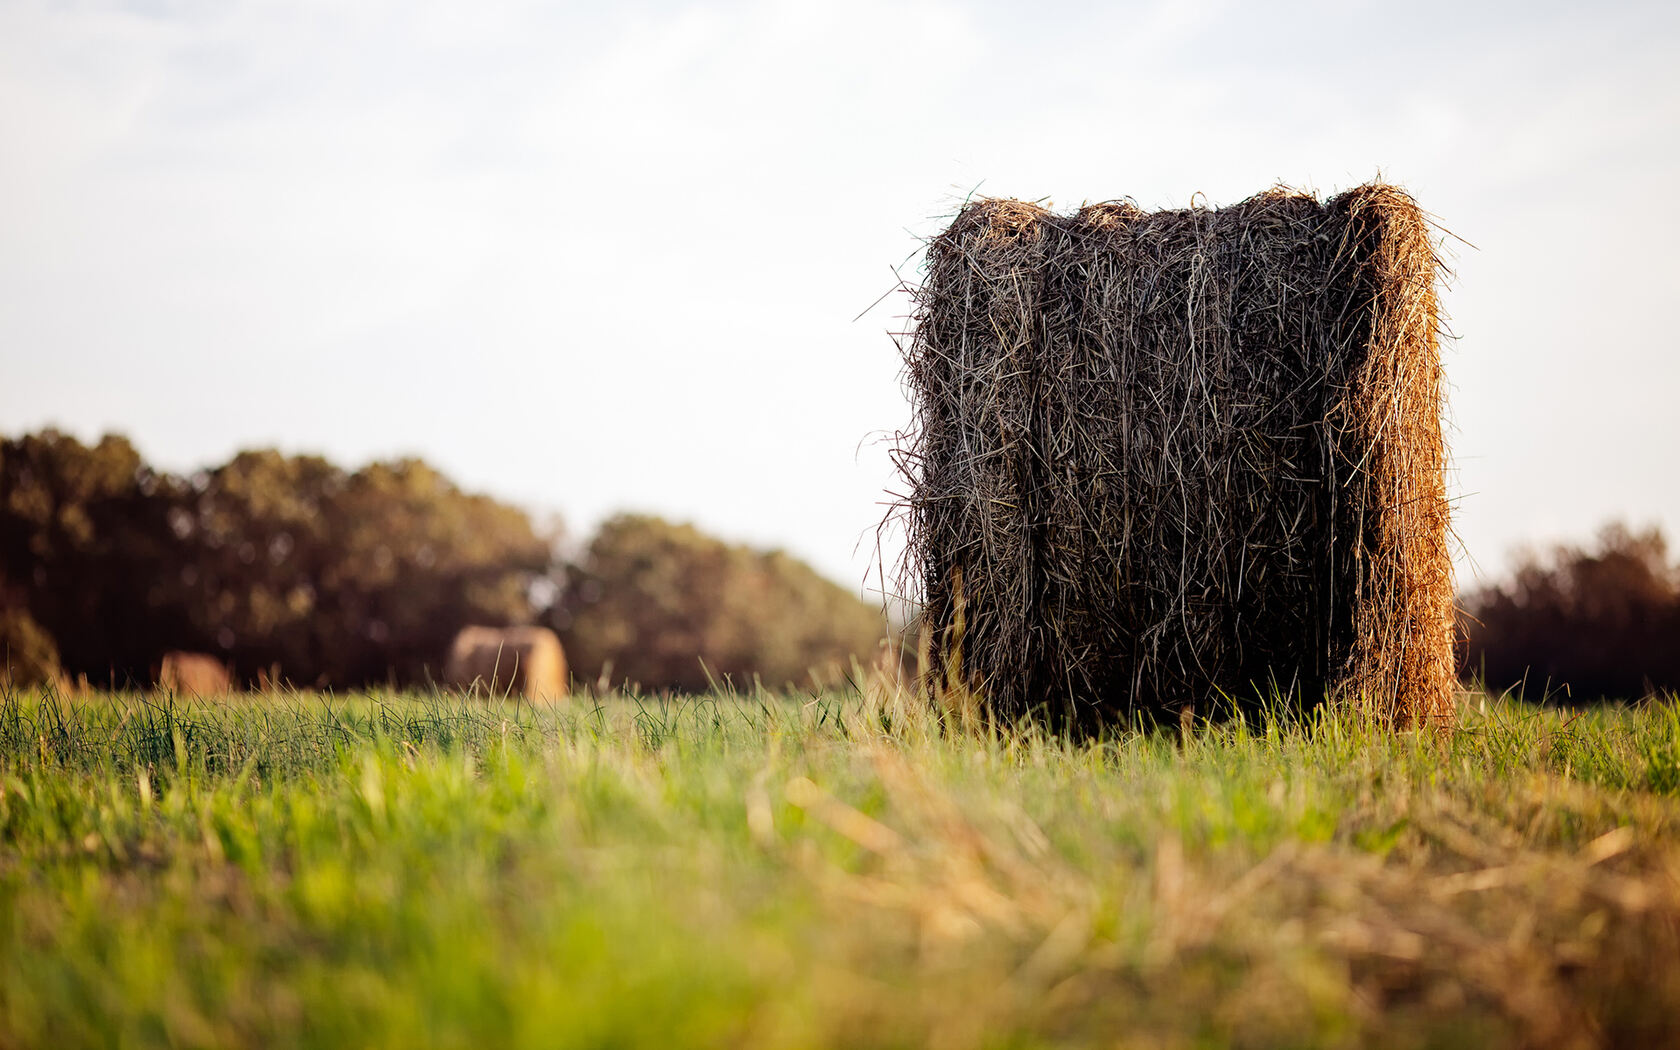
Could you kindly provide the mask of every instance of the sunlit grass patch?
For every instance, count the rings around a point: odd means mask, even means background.
[[[1680,974],[1651,960],[1680,957],[1680,790],[1673,773],[1680,723],[1675,702],[1565,714],[1470,697],[1455,734],[1388,734],[1331,715],[1206,726],[1191,735],[1131,732],[1079,744],[1029,729],[948,731],[926,709],[883,691],[802,696],[730,693],[680,700],[614,695],[543,707],[436,695],[246,698],[211,704],[153,696],[0,696],[0,1045],[1002,1046],[1007,1045],[1535,1045],[1601,1041],[1658,1044],[1680,1031]]]

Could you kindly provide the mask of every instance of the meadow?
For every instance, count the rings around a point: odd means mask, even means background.
[[[18,690],[0,694],[0,1046],[739,1047],[1680,1046],[1680,703],[1673,699],[1570,713],[1464,693],[1456,732],[1389,735],[1332,715],[1247,719],[1180,734],[1138,730],[1078,743],[1026,728],[946,727],[907,697],[871,688],[803,696],[731,691],[682,700],[610,695],[545,707],[453,695],[247,695],[210,702],[143,693],[72,698]]]

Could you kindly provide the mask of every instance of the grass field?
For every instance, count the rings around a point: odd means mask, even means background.
[[[562,1047],[1495,1046],[1680,1045],[1680,712],[1674,702],[1569,714],[1467,696],[1461,729],[1449,737],[1380,735],[1331,719],[1208,728],[1181,745],[1176,734],[1133,733],[1082,746],[1027,733],[939,733],[928,716],[878,697],[717,696],[672,703],[612,696],[550,709],[445,696],[241,697],[210,704],[136,695],[65,700],[14,692],[0,696],[0,1046],[507,1046]]]

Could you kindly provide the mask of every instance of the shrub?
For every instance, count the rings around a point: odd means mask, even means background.
[[[649,689],[697,692],[709,688],[708,676],[747,684],[755,675],[772,687],[834,677],[846,671],[853,656],[868,660],[887,631],[882,613],[785,553],[757,551],[708,536],[689,524],[674,524],[653,516],[619,515],[602,525],[580,563],[568,568],[565,592],[554,617],[575,673],[584,681],[605,677],[613,683],[632,682]]]
[[[61,671],[58,648],[51,636],[23,608],[15,606],[0,606],[0,684],[30,686],[58,680]]]

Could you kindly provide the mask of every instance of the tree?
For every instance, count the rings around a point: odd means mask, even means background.
[[[149,469],[126,439],[109,434],[92,447],[50,428],[38,434],[0,440],[0,576],[8,604],[26,609],[30,619],[55,642],[65,670],[98,681],[144,681],[156,653],[186,628],[171,599],[170,569],[174,563],[168,517],[176,482]]]
[[[485,496],[465,493],[423,461],[409,459],[371,464],[350,476],[335,506],[335,557],[323,584],[332,597],[332,616],[346,632],[358,632],[365,641],[340,672],[347,679],[370,682],[388,674],[403,682],[418,682],[436,674],[458,628],[470,624],[505,626],[531,623],[535,617],[533,587],[550,571],[555,537],[539,535],[525,512]]]
[[[287,456],[272,449],[242,451],[222,466],[196,474],[190,481],[190,497],[173,517],[174,529],[183,546],[179,599],[204,647],[219,653],[243,675],[276,665],[307,684],[326,680],[341,644],[341,624],[320,622],[321,586],[327,567],[334,561],[333,507],[346,485],[345,473],[319,456]]]
[[[1531,553],[1522,558],[1509,582],[1476,590],[1463,598],[1466,660],[1469,671],[1483,675],[1490,686],[1501,688],[1524,681],[1535,692],[1567,686],[1573,698],[1639,698],[1654,689],[1680,689],[1680,570],[1669,564],[1666,542],[1658,528],[1636,533],[1617,523],[1601,530],[1595,550],[1559,545],[1544,559]]]
[[[523,511],[461,489],[419,459],[377,462],[350,474],[319,456],[289,456],[268,448],[241,452],[226,464],[183,479],[151,470],[125,438],[109,435],[91,447],[55,430],[0,441],[0,601],[6,640],[35,663],[119,685],[147,683],[166,649],[207,650],[228,661],[243,677],[276,665],[295,682],[352,686],[378,681],[420,682],[441,663],[455,630],[468,623],[505,625],[532,622],[534,587],[552,573],[552,537],[538,534]]]
[[[553,618],[575,673],[584,680],[601,677],[653,689],[698,692],[709,688],[709,677],[744,683],[757,676],[773,688],[842,672],[853,656],[870,659],[887,630],[882,614],[785,553],[756,551],[707,536],[692,526],[643,515],[620,515],[603,524],[579,563],[568,568],[566,586]]]
[[[537,535],[525,513],[484,496],[467,494],[417,458],[375,463],[349,474],[318,456],[286,456],[274,450],[252,450],[194,479],[192,509],[181,531],[196,553],[185,601],[198,627],[245,674],[277,664],[283,677],[309,684],[421,683],[439,667],[455,630],[468,623],[505,624],[531,622],[531,582],[548,571],[550,541]]]

